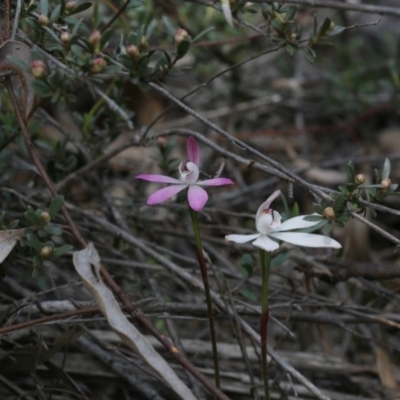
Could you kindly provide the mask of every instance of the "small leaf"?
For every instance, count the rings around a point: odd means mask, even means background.
[[[69,14],[69,16],[76,14],[82,11],[84,11],[92,6],[92,3],[88,2],[78,5],[74,10],[72,10]]]
[[[192,41],[192,43],[194,43],[198,41],[203,37],[216,28],[214,27],[208,27],[208,28],[199,33]]]
[[[42,248],[43,247],[41,242],[37,239],[36,235],[32,234],[28,234],[27,237],[27,241],[30,246],[34,248],[39,254]]]
[[[324,220],[324,217],[321,215],[309,215],[305,217],[302,219],[305,221],[313,222],[316,221],[320,221]]]
[[[46,15],[48,15],[48,11],[49,7],[48,4],[48,0],[40,0],[40,6],[41,14],[48,16]]]
[[[329,36],[334,36],[339,34],[343,32],[346,28],[342,26],[335,26],[333,30],[331,31]]]
[[[283,252],[274,257],[273,258],[271,261],[271,267],[277,267],[287,261],[290,257],[290,253],[288,252]]]
[[[187,40],[182,40],[179,44],[177,50],[177,58],[180,59],[187,53],[190,47],[191,43],[191,41]]]
[[[288,44],[285,47],[286,52],[290,55],[292,56],[294,54],[295,50],[295,49],[292,45]]]
[[[240,294],[241,294],[247,299],[255,302],[256,300],[257,302],[257,295],[254,291],[246,290],[240,290]]]
[[[51,258],[54,259],[72,250],[73,250],[73,246],[69,245],[61,245],[63,246],[54,249],[52,253]]]
[[[175,36],[177,29],[177,28],[172,22],[170,18],[166,16],[163,16],[162,19],[167,29],[169,34],[173,37]]]
[[[313,204],[313,208],[312,206],[314,212],[321,215],[323,214],[323,211],[325,207],[319,204]]]
[[[48,211],[52,219],[56,215],[63,205],[64,203],[64,196],[60,195],[54,198],[51,203]]]
[[[253,274],[254,263],[253,260],[252,256],[249,254],[247,253],[243,255],[241,261],[241,266],[243,270],[244,274],[241,275],[245,278],[247,278]]]
[[[325,225],[322,229],[322,233],[326,235],[330,233],[333,229],[333,224],[331,223],[329,223]]]
[[[26,211],[25,214],[25,218],[33,225],[40,225],[42,221],[41,220],[40,216],[36,215],[35,211],[31,208]]]
[[[355,181],[355,167],[353,162],[351,161],[350,161],[346,164],[348,176],[348,180],[351,184],[352,183]]]
[[[61,5],[59,4],[55,6],[51,14],[50,21],[52,23],[57,22],[61,14]]]
[[[340,195],[336,197],[333,208],[336,212],[340,210],[341,209],[343,205],[346,200],[345,194],[344,193],[340,193]]]
[[[43,229],[44,229],[45,232],[51,235],[61,236],[63,231],[62,232],[62,228],[58,225],[52,224],[46,224]]]

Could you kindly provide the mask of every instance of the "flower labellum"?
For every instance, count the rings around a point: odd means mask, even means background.
[[[307,221],[303,219],[308,215],[298,216],[287,220],[281,224],[281,215],[276,211],[269,208],[271,204],[280,194],[280,190],[276,190],[259,208],[256,215],[256,228],[258,233],[247,235],[241,235],[235,234],[226,236],[225,239],[237,243],[245,243],[254,240],[251,244],[266,251],[271,252],[279,248],[279,244],[271,239],[276,239],[300,246],[317,248],[327,247],[339,249],[342,246],[335,240],[326,236],[300,232],[287,232],[296,229],[300,229],[309,228],[318,224],[321,221]]]
[[[179,179],[172,178],[167,176],[155,174],[140,174],[135,178],[153,182],[172,184],[170,186],[157,190],[148,197],[147,204],[151,205],[157,204],[165,201],[181,191],[188,188],[188,201],[191,208],[196,211],[200,211],[204,206],[208,199],[208,195],[202,186],[219,186],[233,184],[234,182],[227,178],[218,178],[201,181],[198,180],[200,172],[199,170],[200,158],[200,150],[194,138],[190,136],[187,142],[187,160],[181,162],[178,169],[180,177]]]

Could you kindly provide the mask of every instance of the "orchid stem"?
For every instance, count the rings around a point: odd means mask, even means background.
[[[200,231],[198,213],[189,206],[190,213],[192,221],[195,238],[196,252],[197,259],[199,264],[204,287],[205,295],[206,299],[210,333],[212,346],[214,364],[215,376],[215,383],[218,389],[220,386],[219,363],[217,348],[216,335],[215,328],[213,310],[210,292],[207,269],[206,263],[204,258],[202,245]]]
[[[267,329],[269,317],[268,296],[268,289],[270,266],[271,257],[271,253],[264,250],[260,249],[260,259],[262,278],[262,312],[260,320],[260,329],[262,364],[262,368],[264,384],[265,400],[270,400],[269,386],[268,375],[267,352]]]

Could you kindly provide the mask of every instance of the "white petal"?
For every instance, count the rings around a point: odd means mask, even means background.
[[[271,252],[278,249],[279,248],[279,244],[276,242],[270,239],[268,236],[262,235],[252,243],[255,246],[267,251]]]
[[[321,221],[322,220],[314,221],[308,221],[304,220],[304,218],[310,216],[308,215],[303,215],[292,218],[291,218],[282,223],[281,224],[277,229],[274,229],[274,231],[286,231],[290,230],[308,228],[316,225],[320,223]],[[318,214],[314,214],[312,215],[316,215]]]
[[[236,243],[245,243],[255,239],[259,237],[261,235],[259,234],[242,235],[236,234],[231,234],[233,235],[229,235],[225,236],[225,240],[230,241],[232,241]]]
[[[257,211],[256,216],[256,220],[257,220],[262,212],[265,211],[269,210],[271,204],[280,194],[281,193],[280,190],[276,190],[273,194],[268,197],[268,198],[265,202],[261,204]]]
[[[272,232],[269,236],[273,237],[280,240],[296,245],[306,247],[322,248],[323,247],[335,248],[338,249],[342,247],[337,241],[327,236],[312,234],[308,233],[294,232]]]
[[[181,162],[178,169],[179,171],[180,177],[180,181],[186,184],[194,184],[192,183],[198,182],[197,181],[199,177],[199,170],[198,166],[194,163],[190,161],[185,161]]]

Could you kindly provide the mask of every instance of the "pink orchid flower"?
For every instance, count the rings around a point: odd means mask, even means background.
[[[201,181],[198,180],[200,172],[199,170],[200,158],[200,150],[194,138],[189,136],[187,143],[187,160],[180,163],[178,171],[181,178],[177,179],[163,175],[153,174],[141,174],[135,177],[149,182],[168,183],[172,185],[158,190],[151,194],[147,200],[147,205],[154,205],[165,201],[186,188],[188,188],[188,202],[190,207],[196,211],[200,211],[204,206],[208,199],[208,194],[201,186],[219,186],[233,184],[234,182],[227,178],[218,178]]]
[[[267,251],[271,252],[279,248],[279,244],[270,238],[287,242],[298,246],[319,248],[320,247],[325,247],[338,249],[342,246],[335,240],[326,236],[300,232],[286,232],[290,230],[308,228],[316,225],[321,221],[307,221],[303,219],[308,215],[298,216],[287,220],[281,224],[281,215],[276,211],[269,208],[271,204],[280,194],[280,190],[277,190],[259,207],[255,218],[256,222],[256,228],[259,233],[247,235],[241,235],[235,234],[226,236],[225,239],[237,243],[245,243],[254,240],[253,245]]]

